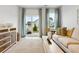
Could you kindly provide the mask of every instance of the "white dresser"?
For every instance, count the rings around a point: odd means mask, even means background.
[[[0,52],[4,52],[8,49],[14,44],[16,43],[16,28],[12,28],[8,29],[4,28],[6,29],[0,29]]]

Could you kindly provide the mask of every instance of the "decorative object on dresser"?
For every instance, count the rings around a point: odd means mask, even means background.
[[[11,28],[7,29],[9,28],[3,28],[5,29],[0,29],[0,52],[2,52],[2,53],[6,51],[8,49],[14,44],[16,43],[16,28]]]

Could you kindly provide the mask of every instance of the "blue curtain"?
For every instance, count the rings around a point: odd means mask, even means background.
[[[54,17],[53,21],[54,19],[54,29],[58,29],[56,28],[61,27],[61,13],[60,15],[61,11],[60,13],[60,8],[50,9],[51,8],[47,9],[46,10],[46,28],[48,26],[49,28],[49,24],[50,25],[48,21],[49,21],[49,16],[50,18],[49,14],[52,13],[53,15],[53,12],[55,16],[52,17]]]
[[[22,8],[22,12],[21,19],[21,37],[25,37],[25,8]]]
[[[40,26],[39,24],[40,28],[39,27],[40,30],[40,37],[42,37],[42,9],[40,7],[39,12],[39,20]]]
[[[45,26],[46,30],[48,29],[48,14],[49,10],[50,9],[46,8],[46,15],[45,13],[46,20],[45,25],[46,27]],[[46,31],[45,35],[47,35],[47,31]]]
[[[61,27],[61,13],[60,8],[58,8],[55,10],[56,16],[56,29],[59,27]]]

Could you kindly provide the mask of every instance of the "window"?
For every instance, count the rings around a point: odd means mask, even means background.
[[[49,9],[48,12],[48,21],[47,19],[48,23],[48,28],[52,29],[56,29],[56,24],[58,17],[57,12],[56,14],[56,9]]]
[[[37,16],[26,16],[26,24],[31,23],[35,23],[37,26],[37,22],[39,22],[39,17]]]
[[[30,32],[33,33],[33,28],[35,24],[37,27],[38,32],[39,30],[39,16],[37,15],[38,16],[33,15],[35,16],[31,15],[33,16],[26,16],[26,33]]]

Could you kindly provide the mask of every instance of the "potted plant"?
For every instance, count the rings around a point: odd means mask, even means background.
[[[38,31],[37,28],[36,24],[34,24],[33,31],[36,32]]]

